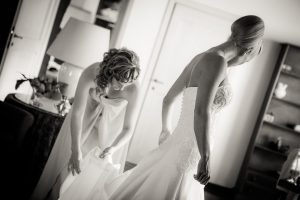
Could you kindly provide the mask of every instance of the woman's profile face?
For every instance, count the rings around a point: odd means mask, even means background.
[[[110,88],[114,90],[120,91],[124,90],[125,87],[132,84],[134,82],[130,82],[126,83],[116,80],[113,76],[111,83],[107,86]]]
[[[259,45],[257,45],[252,49],[244,54],[243,55],[237,56],[231,60],[229,61],[229,65],[231,66],[235,66],[243,64],[250,61],[251,60],[262,52],[263,44],[262,46],[262,41],[257,44]]]

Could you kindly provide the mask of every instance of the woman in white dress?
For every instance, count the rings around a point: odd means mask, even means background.
[[[84,70],[79,80],[76,91],[73,105],[63,124],[39,181],[31,197],[32,200],[53,199],[58,199],[60,195],[61,185],[64,181],[70,172],[75,176],[81,172],[82,158],[96,146],[102,151],[102,156],[112,155],[112,159],[114,163],[119,163],[122,169],[124,165],[128,146],[127,144],[132,134],[132,116],[134,113],[135,103],[137,95],[137,85],[132,83],[136,80],[139,74],[139,60],[137,55],[132,51],[125,48],[119,49],[111,49],[105,54],[102,62],[93,64]]]
[[[204,52],[195,56],[189,64],[183,71],[164,98],[162,112],[162,131],[159,141],[160,145],[158,149],[152,151],[134,168],[107,185],[106,190],[109,200],[199,200],[204,199],[204,187],[208,182],[210,178],[210,169],[209,165],[211,148],[210,140],[214,114],[229,102],[231,95],[230,89],[226,77],[226,71],[228,67],[239,65],[249,61],[257,55],[258,55],[262,47],[262,37],[264,33],[264,24],[261,18],[252,15],[240,18],[233,23],[231,29],[232,32],[230,37],[227,41]],[[170,131],[171,117],[170,112],[171,106],[175,98],[183,91],[183,98],[181,115],[177,126],[172,134]]]

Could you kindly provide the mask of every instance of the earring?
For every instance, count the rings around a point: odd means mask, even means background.
[[[249,48],[247,48],[243,53],[243,55],[250,54],[253,50],[255,48],[251,47]]]

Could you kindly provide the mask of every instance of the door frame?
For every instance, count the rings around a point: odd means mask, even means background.
[[[137,116],[137,120],[135,124],[132,137],[133,138],[142,113],[143,106],[144,106],[147,95],[150,88],[154,73],[155,73],[160,54],[162,50],[163,44],[167,34],[167,31],[171,22],[174,11],[177,5],[180,4],[184,6],[187,6],[193,9],[197,9],[198,11],[211,14],[217,16],[221,18],[227,18],[233,20],[234,14],[215,8],[200,3],[193,0],[169,0],[164,16],[162,18],[162,22],[159,29],[149,61],[147,65],[145,75],[143,79],[140,84],[140,91],[139,97],[140,101]],[[132,140],[130,140],[129,148],[130,148]]]
[[[43,38],[42,43],[41,50],[38,55],[35,62],[40,64],[39,65],[43,64],[42,63],[42,59],[46,51],[47,45],[54,22],[55,17],[57,13],[58,7],[61,0],[51,0],[49,6],[49,8],[46,15],[48,15],[48,16],[45,22],[47,22],[43,25],[43,29],[40,36],[41,37]],[[13,32],[14,33],[10,34],[10,39],[7,40],[7,42],[5,50],[5,54],[2,59],[1,61],[0,70],[0,77],[4,67],[7,56],[7,54],[11,45],[11,42],[13,42],[13,35],[17,34],[14,29],[16,29],[14,27],[17,23],[19,16],[20,10],[22,6],[23,0],[20,0],[14,19],[12,29],[13,27]]]
[[[21,6],[22,6],[23,0],[19,0],[15,13],[14,18],[11,25],[10,30],[10,32],[7,38],[6,45],[5,43],[5,48],[3,54],[1,58],[0,67],[0,75],[1,75],[3,67],[4,67],[4,64],[7,54],[10,44],[10,43],[13,38],[14,33],[15,35],[14,28],[16,24],[16,22],[18,18]]]

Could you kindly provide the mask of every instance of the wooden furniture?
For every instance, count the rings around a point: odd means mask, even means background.
[[[282,44],[282,48],[280,53],[263,103],[252,135],[250,141],[246,155],[241,169],[236,187],[239,190],[236,199],[261,199],[268,200],[285,199],[286,193],[276,189],[276,184],[282,166],[287,157],[288,152],[292,149],[300,147],[300,132],[293,129],[296,124],[300,124],[300,47],[287,44]],[[282,86],[287,84],[286,91],[286,95]]]
[[[128,9],[129,3],[130,5],[130,0],[101,0],[98,7],[94,24],[101,26],[110,30],[111,30],[110,43],[110,48],[114,48],[118,46],[117,41],[122,31],[121,32],[123,22],[125,22],[127,18],[126,13]]]
[[[3,181],[1,194],[4,196],[9,196],[10,199],[20,199],[15,190],[19,187],[18,183],[19,176],[24,172],[20,168],[23,164],[19,158],[22,151],[22,147],[24,138],[28,133],[33,124],[34,120],[34,116],[30,113],[19,107],[2,101],[0,101],[0,125],[1,129],[0,133],[1,139],[1,145],[0,145],[2,164],[0,170],[4,172],[1,176],[1,180]]]
[[[288,193],[285,200],[295,200],[298,196],[299,198],[300,190],[300,185],[296,186],[293,184],[285,180],[279,180],[277,187],[280,190],[282,190]]]
[[[96,24],[100,26],[104,27],[111,30],[115,28],[116,23],[118,19],[118,15],[120,11],[121,4],[121,0],[112,0],[114,1],[108,0],[101,0],[99,5],[98,8],[95,23]]]
[[[45,100],[42,101],[43,105],[44,106],[38,107],[32,105],[26,102],[26,97],[19,95],[17,99],[16,94],[10,94],[5,98],[4,102],[11,104],[24,110],[30,113],[34,116],[34,120],[33,124],[28,132],[24,137],[22,152],[20,152],[19,157],[22,161],[22,177],[19,177],[18,181],[21,186],[18,190],[19,193],[22,194],[23,199],[29,196],[37,183],[38,180],[46,163],[58,134],[65,118],[59,114],[55,113],[55,109],[52,110],[52,105],[54,109],[54,105],[57,101]]]

